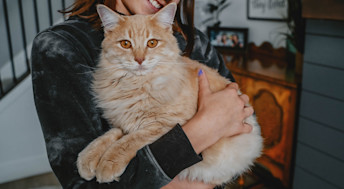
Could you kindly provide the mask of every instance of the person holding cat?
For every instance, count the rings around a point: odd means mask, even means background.
[[[92,81],[92,73],[98,62],[101,41],[104,37],[95,6],[100,3],[104,4],[123,15],[143,14],[153,14],[170,2],[179,3],[177,19],[174,29],[180,48],[188,56],[218,70],[220,74],[233,79],[222,60],[209,42],[206,36],[197,30],[193,29],[192,15],[193,1],[163,0],[76,0],[71,9],[66,13],[71,13],[70,17],[66,22],[50,28],[38,34],[34,41],[32,51],[32,79],[36,106],[45,139],[49,160],[55,174],[64,188],[189,188],[214,188],[206,183],[182,181],[174,178],[180,171],[202,160],[201,152],[221,138],[233,136],[251,131],[252,127],[242,121],[253,114],[253,108],[244,106],[249,102],[247,95],[237,95],[238,85],[234,83],[229,84],[223,91],[211,93],[205,73],[199,72],[199,97],[198,110],[194,117],[182,126],[176,125],[173,129],[156,141],[142,148],[128,165],[119,182],[100,184],[94,179],[87,181],[79,176],[76,166],[76,159],[81,150],[94,139],[106,132],[110,127],[107,121],[101,117],[102,112],[92,100],[93,95],[90,89]]]

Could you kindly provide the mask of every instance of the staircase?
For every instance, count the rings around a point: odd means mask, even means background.
[[[1,0],[0,5],[0,102],[0,184],[41,174],[51,172],[51,170],[46,153],[44,140],[34,103],[33,96],[31,78],[30,58],[32,42],[37,33],[52,25],[64,21],[64,16],[56,11],[63,9],[74,2],[73,0]]]

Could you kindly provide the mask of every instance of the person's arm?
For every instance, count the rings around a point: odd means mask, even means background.
[[[231,137],[239,134],[251,132],[252,128],[250,125],[243,123],[244,119],[253,113],[253,107],[245,107],[245,104],[248,103],[249,99],[247,95],[238,95],[238,85],[234,83],[229,84],[223,91],[213,92],[210,89],[208,80],[205,73],[200,72],[199,77],[199,91],[198,110],[194,117],[188,121],[185,125],[182,126],[183,130],[193,147],[196,153],[200,153],[207,148],[215,143],[220,139],[226,137]],[[178,188],[199,189],[197,188],[207,189],[214,188],[214,185],[204,183],[195,181],[196,182],[182,181],[178,180],[178,178],[174,178],[174,180],[162,189]]]
[[[60,32],[48,30],[39,34],[35,39],[32,50],[32,78],[35,102],[46,144],[49,161],[52,168],[63,188],[100,188],[119,188],[123,189],[128,188],[160,188],[168,183],[183,169],[200,161],[201,157],[196,154],[185,135],[181,135],[182,130],[178,125],[160,139],[152,144],[138,151],[137,155],[129,164],[126,170],[121,177],[120,182],[115,182],[103,184],[97,183],[95,179],[87,181],[80,177],[76,167],[77,156],[81,150],[89,144],[92,140],[106,132],[110,128],[106,121],[100,117],[101,114],[92,100],[91,86],[93,67],[96,63],[80,48],[76,48],[76,42],[72,38],[68,38]],[[154,155],[160,153],[162,147],[167,152],[163,155],[159,154],[160,160],[159,164]],[[181,147],[185,153],[175,153],[174,149]],[[175,164],[172,169],[167,166],[171,164]],[[165,157],[174,157],[172,160]]]
[[[244,119],[253,113],[252,107],[244,107],[249,101],[248,96],[243,94],[239,96],[237,92],[239,88],[236,83],[231,83],[224,90],[213,93],[210,90],[208,81],[205,73],[199,75],[199,93],[198,110],[195,116],[183,126],[183,130],[196,152],[199,153],[216,142],[223,137],[229,137],[243,133],[249,133],[252,129],[251,125],[242,123]],[[217,69],[220,74],[234,82],[234,78],[230,72],[226,67],[224,62],[221,56],[211,44],[207,36],[198,30],[196,30],[194,48],[190,58],[200,62],[212,68]],[[181,181],[176,178],[162,189],[179,188],[202,188],[207,189],[212,188],[215,186],[199,182],[195,182]],[[176,32],[175,36],[177,39],[180,49],[184,49],[187,44],[180,33]]]

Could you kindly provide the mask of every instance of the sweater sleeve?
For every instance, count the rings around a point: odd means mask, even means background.
[[[90,188],[94,189],[113,188],[129,189],[140,188],[159,188],[170,182],[173,177],[187,165],[191,165],[196,163],[201,160],[198,155],[193,153],[192,146],[191,149],[188,140],[177,144],[182,148],[188,149],[193,156],[187,157],[177,158],[181,165],[172,171],[164,166],[169,163],[166,163],[163,157],[175,154],[175,150],[170,150],[169,146],[157,145],[151,148],[147,146],[138,151],[137,155],[129,164],[126,170],[121,177],[120,182],[115,182],[104,184],[97,183],[95,179],[88,181],[81,178],[78,173],[76,165],[76,161],[79,153],[84,148],[94,139],[103,134],[110,128],[108,123],[101,116],[101,111],[95,106],[90,88],[94,63],[92,58],[80,48],[76,45],[77,41],[73,41],[60,33],[51,30],[47,30],[37,35],[34,41],[31,55],[32,65],[32,78],[35,103],[44,136],[49,161],[52,168],[63,188]],[[170,140],[174,133],[180,132],[177,126],[159,140],[158,144],[167,144],[166,140]],[[159,158],[158,162],[154,156],[160,153],[162,147],[168,152]]]
[[[220,74],[221,75],[231,80],[231,81],[235,81],[235,80],[231,73],[227,68],[221,55],[211,44],[209,39],[205,34],[198,30],[196,30],[195,35],[195,43],[192,54],[191,54],[190,58],[191,58],[205,64],[206,65],[217,70]]]

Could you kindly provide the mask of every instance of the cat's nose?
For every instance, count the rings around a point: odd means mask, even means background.
[[[142,58],[137,58],[133,59],[140,65],[142,64],[142,62],[146,59]]]

